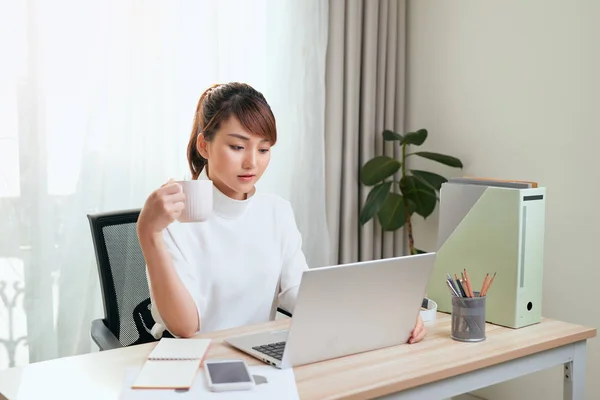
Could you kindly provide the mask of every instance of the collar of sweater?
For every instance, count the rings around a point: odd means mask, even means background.
[[[248,194],[248,198],[244,200],[239,200],[233,199],[221,192],[217,187],[213,185],[213,212],[218,215],[228,218],[235,218],[242,215],[252,200],[253,196],[256,191],[254,187],[252,192]],[[199,175],[198,179],[206,180],[210,180],[207,174],[205,167]]]

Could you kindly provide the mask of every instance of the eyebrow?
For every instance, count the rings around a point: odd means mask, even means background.
[[[235,133],[229,133],[228,136],[234,137],[239,139],[241,140],[248,141],[251,139],[247,137],[247,136]],[[264,138],[260,141],[263,142],[269,142],[269,139],[265,138]]]

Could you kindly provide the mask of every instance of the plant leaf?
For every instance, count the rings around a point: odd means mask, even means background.
[[[415,132],[410,132],[405,135],[401,142],[402,145],[415,145],[419,146],[423,144],[426,139],[428,135],[428,134],[427,130],[423,129],[421,129]]]
[[[427,253],[426,251],[415,248],[415,250],[414,248],[416,254],[423,254]]]
[[[401,141],[403,140],[403,136],[402,135],[397,133],[390,130],[384,130],[383,135],[383,139],[386,141]]]
[[[386,156],[377,156],[367,162],[361,169],[361,182],[367,186],[372,186],[382,181],[386,178],[391,176],[400,169],[401,165],[396,159]]]
[[[389,193],[381,209],[378,213],[378,219],[384,231],[393,231],[402,227],[406,223],[406,218],[404,198],[400,194],[394,193]]]
[[[412,175],[416,177],[420,182],[424,183],[437,191],[440,190],[443,183],[447,182],[446,178],[440,175],[426,171],[418,170],[411,170]]]
[[[437,153],[429,152],[415,152],[414,154],[443,164],[451,167],[458,168],[462,168],[463,166],[462,162],[457,158],[447,155]]]
[[[407,176],[401,180],[401,187],[404,196],[414,202],[416,207],[415,212],[425,218],[426,218],[432,213],[435,208],[437,201],[435,190],[423,183],[413,176]]]
[[[359,221],[361,225],[364,225],[376,215],[382,207],[390,191],[393,182],[384,182],[373,187],[369,193],[366,200],[364,205],[361,211]]]

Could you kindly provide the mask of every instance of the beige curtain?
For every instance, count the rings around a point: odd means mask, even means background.
[[[404,132],[406,0],[330,0],[326,76],[325,145],[327,218],[333,264],[391,257],[404,254],[404,234],[402,230],[383,233],[376,218],[361,227],[358,221],[360,209],[366,198],[369,188],[361,186],[359,179],[359,168],[374,155],[399,156],[399,146],[383,142],[381,134],[384,129]]]

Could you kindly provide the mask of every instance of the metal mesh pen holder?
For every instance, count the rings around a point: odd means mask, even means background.
[[[485,340],[485,324],[486,320],[485,313],[485,303],[486,297],[479,297],[467,298],[452,296],[451,334],[452,339],[465,342],[477,342]]]

